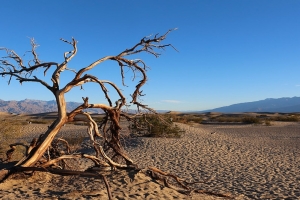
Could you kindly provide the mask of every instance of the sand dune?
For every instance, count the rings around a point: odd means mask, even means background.
[[[300,124],[284,122],[274,123],[270,127],[259,125],[202,125],[195,127],[179,124],[186,132],[184,136],[178,139],[162,138],[148,138],[142,137],[136,138],[124,137],[123,141],[127,152],[140,168],[145,168],[149,166],[153,166],[176,175],[189,181],[200,181],[207,180],[207,182],[196,185],[197,188],[218,193],[229,193],[237,199],[300,199],[300,193]],[[106,191],[102,180],[94,178],[87,178],[74,176],[70,177],[64,177],[42,173],[38,173],[26,180],[8,180],[0,184],[0,199],[14,199],[19,198],[34,199],[107,199]],[[108,176],[114,199],[223,199],[219,197],[196,194],[188,196],[179,193],[174,190],[167,188],[141,173],[131,171],[111,172]],[[70,135],[76,135],[85,134],[86,127],[67,125],[63,129],[61,134]],[[32,125],[26,125],[27,136],[31,137],[44,131],[45,125]],[[80,166],[84,168],[92,163],[83,160]]]

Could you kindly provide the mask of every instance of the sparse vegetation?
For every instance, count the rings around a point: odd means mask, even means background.
[[[188,124],[198,123],[199,124],[212,122],[213,123],[232,123],[259,124],[264,124],[268,126],[272,126],[271,121],[295,122],[299,122],[300,120],[300,115],[296,113],[297,114],[280,114],[276,113],[264,114],[258,114],[260,113],[254,114],[241,113],[235,114],[227,114],[221,113],[212,115],[210,114],[202,113],[204,114],[164,114],[163,116],[167,119],[173,122]]]
[[[222,116],[218,116],[220,117],[215,117],[211,119],[212,121],[217,122],[224,122],[228,123],[233,122],[242,122],[243,118],[239,117],[232,117]]]
[[[270,120],[265,120],[265,125],[267,126],[271,126],[272,125]]]
[[[203,121],[202,117],[198,115],[188,114],[170,115],[167,114],[166,116],[165,114],[166,118],[172,119],[173,122],[184,123],[184,124],[195,123],[199,123],[199,124]]]
[[[292,122],[298,122],[299,120],[299,116],[295,115],[290,115],[286,116],[281,116],[273,117],[272,120],[277,121]]]
[[[237,116],[224,116],[220,115],[222,116],[215,117],[211,119],[211,120],[215,122],[230,123],[242,123],[257,124],[261,123],[260,119],[256,117],[252,116],[247,116],[243,115]]]
[[[256,124],[260,124],[261,122],[259,118],[255,117],[243,117],[242,120],[243,123]]]
[[[299,122],[300,118],[299,114],[279,114],[281,115],[269,113],[271,114],[259,114],[255,115],[239,114],[219,114],[221,115],[210,117],[212,116],[208,116],[208,120],[212,122],[231,123],[245,123],[256,124],[260,124],[264,123],[265,125],[270,126],[272,121],[294,122]]]
[[[171,118],[168,118],[165,120],[160,119],[164,116],[149,115],[147,115],[137,119],[136,121],[129,126],[129,128],[132,132],[132,135],[137,136],[158,137],[173,137],[177,138],[181,137],[184,132],[184,131],[180,129],[180,128],[171,121]]]

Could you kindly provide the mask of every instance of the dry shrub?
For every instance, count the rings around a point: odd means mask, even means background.
[[[182,130],[170,120],[170,118],[166,119],[162,119],[163,116],[149,115],[146,116],[138,118],[135,122],[130,125],[129,128],[134,136],[138,136],[157,137],[170,137],[177,138],[181,137],[184,132],[183,130]]]
[[[219,116],[221,117],[217,117],[213,118],[214,121],[219,122],[242,122],[243,118],[239,117],[231,117]]]
[[[243,117],[242,120],[243,123],[256,124],[260,124],[261,122],[259,118],[255,117]]]
[[[260,124],[261,122],[259,118],[251,116],[218,116],[220,117],[215,117],[213,120],[216,122],[220,122],[229,123],[233,122],[238,123],[257,124]]]
[[[272,125],[270,120],[265,120],[265,125],[267,126],[271,126]]]
[[[296,115],[291,115],[287,116],[279,116],[272,118],[272,120],[277,121],[292,122],[297,122],[299,121],[299,117]]]
[[[169,119],[172,119],[173,122],[184,123],[184,124],[193,123],[191,122],[196,123],[200,123],[198,124],[202,123],[203,120],[202,117],[201,117],[197,115],[193,115],[189,114],[185,115],[181,114],[182,115],[166,115],[165,117]]]

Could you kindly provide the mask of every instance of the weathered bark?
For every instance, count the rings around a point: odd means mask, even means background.
[[[197,189],[196,189],[191,186],[197,183],[204,183],[207,181],[202,181],[189,183],[180,178],[175,175],[171,174],[170,173],[161,171],[161,170],[154,167],[149,167],[147,174],[152,178],[156,180],[159,180],[163,182],[165,186],[176,190],[181,193],[189,195],[193,192],[199,193],[202,194],[206,194],[229,199],[234,199],[234,197],[233,196],[229,194],[225,194],[208,191],[207,190]],[[175,182],[175,184],[170,183],[172,181],[169,181],[168,177],[171,177]],[[179,188],[174,185],[176,184],[179,185]],[[183,188],[184,190],[180,189]]]
[[[46,133],[39,139],[37,143],[38,143],[31,151],[27,157],[23,162],[17,164],[22,166],[23,167],[29,167],[34,165],[44,154],[54,139],[57,134],[65,123],[67,122],[66,103],[65,99],[63,94],[58,94],[56,97],[58,108],[58,119],[51,125]]]

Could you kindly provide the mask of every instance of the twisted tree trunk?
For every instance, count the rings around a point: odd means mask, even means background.
[[[121,115],[122,107],[126,105],[126,99],[117,85],[112,82],[105,80],[101,80],[93,75],[87,74],[91,69],[108,60],[115,61],[121,69],[121,77],[123,85],[125,86],[124,79],[124,68],[129,68],[133,73],[135,77],[140,77],[139,82],[132,91],[130,104],[137,106],[137,110],[144,109],[152,112],[156,112],[147,106],[138,102],[138,98],[143,96],[141,88],[147,81],[146,71],[147,67],[145,63],[139,59],[135,59],[131,60],[126,57],[145,52],[158,57],[160,54],[154,50],[163,49],[169,46],[174,47],[170,44],[164,45],[160,44],[172,30],[168,30],[164,35],[151,37],[143,37],[137,44],[115,56],[105,56],[78,70],[68,69],[69,61],[77,54],[77,42],[73,37],[71,41],[60,39],[64,42],[72,46],[73,49],[64,53],[64,59],[62,63],[50,62],[41,62],[38,57],[36,50],[37,45],[33,39],[31,41],[33,59],[25,66],[23,60],[15,51],[5,48],[0,48],[0,50],[5,51],[7,55],[0,59],[0,75],[4,77],[9,77],[9,84],[12,77],[16,78],[20,83],[27,82],[33,82],[41,84],[53,94],[56,100],[58,111],[57,119],[53,122],[46,132],[39,137],[30,147],[28,154],[13,167],[8,169],[4,169],[0,171],[0,181],[4,179],[8,175],[23,168],[34,167],[56,167],[60,161],[70,158],[80,158],[91,159],[96,165],[109,166],[113,169],[117,167],[122,168],[131,167],[134,163],[126,154],[121,146],[120,137],[120,120],[122,116],[130,121],[135,117],[140,115],[130,116],[125,113]],[[56,136],[62,128],[64,124],[74,121],[77,115],[83,115],[88,123],[88,134],[96,152],[96,156],[89,155],[79,156],[73,153],[67,155],[53,154],[49,153],[48,149],[51,148],[56,151],[54,146],[52,146]],[[69,113],[67,113],[65,94],[77,86],[83,87],[85,83],[94,83],[100,86],[100,91],[107,100],[107,104],[89,104],[88,97],[83,98],[83,104],[79,106]],[[97,123],[93,120],[90,114],[83,110],[89,108],[98,108],[105,112],[105,120],[101,123],[99,128]],[[52,85],[34,75],[40,69],[44,69],[44,76],[50,68],[54,68],[51,78]],[[71,71],[75,73],[73,79],[65,85],[61,87],[60,80],[60,75],[65,71]],[[116,101],[116,105],[114,107],[106,86],[107,85],[111,86],[119,96]],[[103,145],[105,145],[109,150],[114,152],[114,156],[108,155]],[[114,161],[116,155],[122,158],[121,162]],[[102,138],[103,144],[99,143],[95,138]],[[135,76],[138,72],[139,76]],[[121,163],[126,161],[126,164]],[[58,166],[62,168],[65,166]]]

